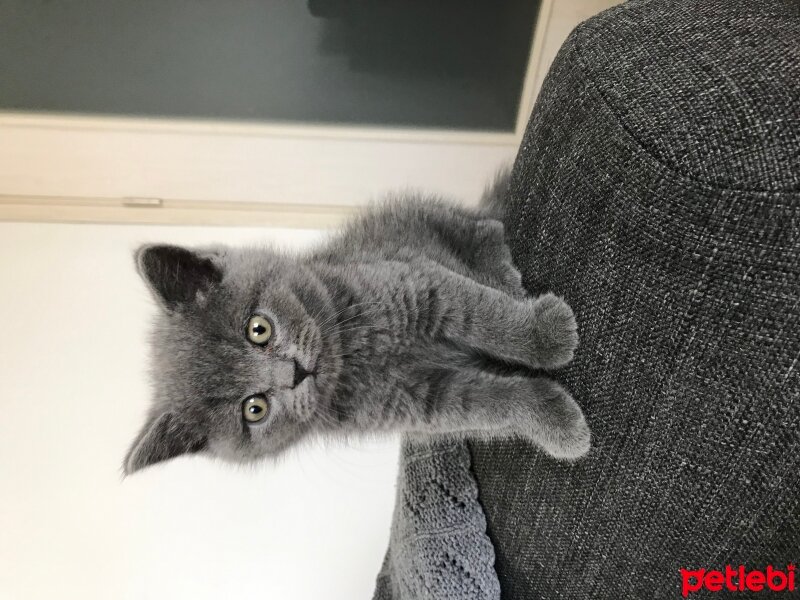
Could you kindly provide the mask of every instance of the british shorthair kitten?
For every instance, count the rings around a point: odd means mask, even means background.
[[[590,433],[580,408],[567,391],[540,371],[562,367],[571,360],[578,341],[576,322],[568,305],[554,294],[526,298],[504,237],[503,227],[488,208],[471,210],[428,198],[400,197],[367,210],[321,246],[295,256],[264,248],[144,246],[136,254],[137,269],[160,305],[152,337],[153,402],[145,424],[124,461],[126,474],[186,453],[205,453],[240,463],[278,455],[312,435],[346,436],[363,432],[401,432],[412,435],[440,434],[486,438],[518,437],[531,441],[555,458],[575,459],[589,451]]]

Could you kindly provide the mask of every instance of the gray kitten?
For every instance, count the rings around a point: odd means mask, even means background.
[[[279,454],[313,434],[341,436],[359,432],[399,431],[414,435],[441,434],[487,438],[517,436],[530,440],[556,458],[574,459],[588,452],[591,435],[579,406],[562,386],[537,371],[567,365],[578,343],[576,323],[568,304],[554,295],[526,298],[504,238],[503,226],[485,210],[467,210],[432,199],[404,196],[368,210],[320,248],[294,257],[261,248],[226,248],[189,249],[166,245],[144,246],[136,254],[137,268],[161,306],[152,338],[155,397],[147,421],[123,463],[126,474],[185,453],[204,452],[241,463]],[[487,205],[495,204],[497,194],[489,193]]]

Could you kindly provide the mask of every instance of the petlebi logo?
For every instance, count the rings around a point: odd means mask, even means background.
[[[795,579],[795,565],[789,564],[783,569],[776,568],[770,565],[764,570],[749,570],[743,565],[736,567],[727,564],[724,570],[690,569],[680,568],[682,583],[682,594],[684,598],[695,592],[706,590],[712,592],[726,591],[733,592],[764,592],[792,592],[796,590]]]

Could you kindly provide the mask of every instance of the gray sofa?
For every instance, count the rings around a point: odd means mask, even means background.
[[[584,408],[594,434],[591,454],[575,464],[558,463],[524,442],[462,444],[442,441],[405,446],[391,543],[375,598],[563,599],[678,598],[681,594],[681,568],[780,567],[800,562],[800,1],[632,0],[579,25],[562,47],[537,101],[512,173],[506,227],[515,260],[531,294],[552,290],[566,298],[578,316],[582,344],[572,365],[558,374]],[[726,597],[703,589],[691,597]]]

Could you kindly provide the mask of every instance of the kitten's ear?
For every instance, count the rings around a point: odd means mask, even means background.
[[[195,302],[198,296],[222,280],[222,269],[212,260],[210,252],[202,254],[182,247],[168,245],[144,245],[136,251],[135,258],[138,271],[158,299],[167,310],[175,310],[184,305]]]
[[[125,474],[129,475],[143,468],[184,454],[195,453],[204,449],[207,445],[207,438],[197,427],[184,422],[172,413],[166,412],[160,415],[150,418],[141,431],[126,455],[123,466]]]

